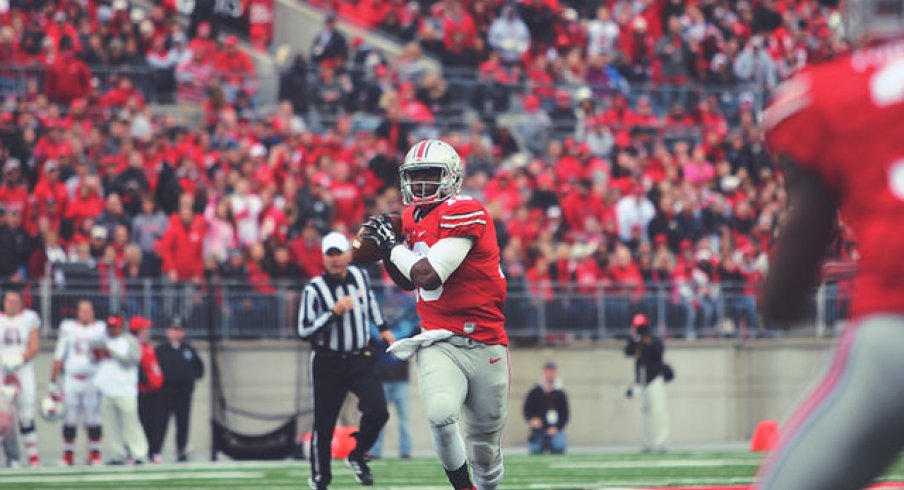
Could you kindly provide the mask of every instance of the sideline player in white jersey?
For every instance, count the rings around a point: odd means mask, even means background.
[[[94,379],[98,364],[92,352],[91,345],[103,341],[107,335],[105,322],[96,320],[93,305],[90,300],[81,300],[78,305],[77,318],[63,320],[60,325],[58,342],[55,349],[54,360],[48,392],[54,397],[59,398],[61,393],[65,409],[64,414],[63,436],[64,442],[63,464],[70,466],[74,464],[74,443],[80,418],[87,428],[90,449],[89,464],[98,465],[102,463],[101,448],[102,420],[100,406],[100,395],[94,383]],[[62,371],[63,377],[62,393],[57,382]]]
[[[0,316],[0,362],[6,375],[14,375],[19,381],[19,394],[17,400],[19,427],[29,463],[33,468],[40,465],[34,421],[35,413],[35,396],[36,392],[34,370],[31,361],[39,352],[39,339],[40,317],[32,310],[24,308],[22,297],[18,291],[8,291],[4,294],[3,312]]]

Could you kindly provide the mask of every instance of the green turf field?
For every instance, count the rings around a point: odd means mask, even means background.
[[[615,453],[556,456],[511,456],[506,458],[506,475],[502,489],[532,489],[541,490],[631,488],[665,486],[718,485],[740,485],[750,483],[760,460],[761,455],[739,452],[677,452],[660,455]],[[38,470],[0,470],[0,489],[164,489],[169,490],[192,489],[306,489],[309,472],[306,462],[242,463],[219,462],[178,465],[171,464],[133,467],[67,468],[46,468]],[[448,485],[436,459],[424,457],[409,460],[387,459],[372,462],[376,483],[374,489],[392,490],[397,489],[448,490]],[[334,481],[330,488],[336,490],[362,489],[355,482],[349,470],[339,461],[334,463]],[[904,481],[904,465],[899,462],[882,480]]]

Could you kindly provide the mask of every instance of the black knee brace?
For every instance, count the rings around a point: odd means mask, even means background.
[[[22,435],[26,435],[30,433],[35,431],[34,421],[29,421],[27,422],[20,422],[19,429],[20,427],[20,432]]]
[[[74,441],[76,437],[77,430],[76,426],[64,425],[62,430],[63,436],[64,441],[69,442]]]
[[[99,441],[102,436],[102,426],[88,426],[88,436],[89,440],[94,441]]]

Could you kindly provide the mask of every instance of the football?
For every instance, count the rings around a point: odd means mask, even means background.
[[[372,241],[361,238],[365,229],[362,225],[351,242],[352,250],[352,258],[355,263],[370,263],[382,260],[382,255],[380,251]],[[390,218],[393,228],[397,234],[401,234],[402,228],[402,222],[400,214],[390,214]]]

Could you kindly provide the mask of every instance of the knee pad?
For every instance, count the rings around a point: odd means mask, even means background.
[[[35,431],[35,428],[33,420],[20,420],[19,426],[21,435],[26,435]]]
[[[68,442],[73,441],[76,437],[77,430],[76,426],[64,425],[62,432],[64,441]]]
[[[427,418],[431,426],[436,427],[444,427],[458,422],[460,407],[454,403],[449,396],[439,394],[434,396],[426,402],[425,407]]]
[[[101,439],[102,435],[102,426],[89,426],[87,430],[88,430],[88,434],[89,440],[93,441],[97,441]]]

